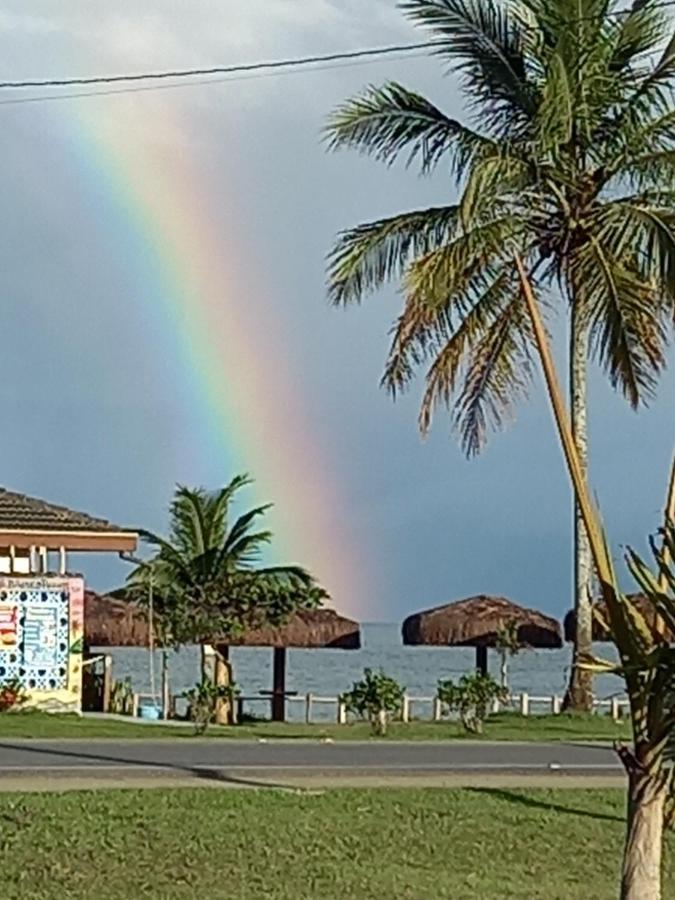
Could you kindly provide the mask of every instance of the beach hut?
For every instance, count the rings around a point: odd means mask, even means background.
[[[505,598],[483,595],[479,595],[419,612],[409,616],[402,624],[403,644],[408,645],[474,647],[476,651],[476,669],[487,674],[487,650],[496,645],[499,632],[511,622],[516,622],[518,642],[533,648],[558,649],[562,647],[561,627],[558,621],[535,610],[523,607]]]
[[[359,624],[340,615],[332,609],[323,608],[298,612],[284,625],[277,628],[267,627],[251,630],[235,638],[213,639],[211,643],[224,660],[229,657],[229,646],[248,647],[269,647],[273,649],[273,684],[270,692],[272,720],[283,721],[285,716],[287,650],[294,648],[307,649],[339,649],[348,650],[361,648]],[[146,611],[133,602],[116,597],[104,597],[88,592],[85,601],[85,642],[87,646],[106,647],[149,647],[150,633]]]
[[[294,648],[299,649],[331,649],[352,650],[359,649],[361,645],[359,623],[342,616],[332,609],[322,609],[299,611],[284,625],[277,628],[266,627],[250,631],[236,639],[228,641],[230,646],[249,647],[269,647],[273,649],[273,682],[271,694],[272,720],[276,722],[284,721],[285,715],[287,650]],[[216,644],[217,650],[224,655],[228,652],[226,647]]]
[[[600,599],[594,603],[593,607],[597,615],[593,616],[592,633],[593,641],[602,642],[608,642],[612,640],[607,627],[607,611],[605,601]],[[650,628],[656,632],[656,621],[657,615],[655,606],[641,593],[627,594],[627,599],[631,601],[642,614]],[[563,629],[565,641],[573,642],[575,638],[576,626],[576,616],[574,610],[570,610],[564,618]],[[671,643],[675,642],[675,634],[664,625],[664,638]]]

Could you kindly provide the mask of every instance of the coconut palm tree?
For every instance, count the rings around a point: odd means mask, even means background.
[[[458,190],[458,202],[399,214],[342,231],[329,258],[329,293],[336,306],[358,302],[390,280],[402,284],[403,308],[396,321],[382,382],[394,396],[406,388],[421,367],[426,379],[419,425],[426,432],[438,405],[450,408],[466,454],[478,454],[490,431],[501,426],[528,391],[531,380],[532,333],[512,259],[518,253],[538,294],[552,307],[561,302],[569,313],[569,389],[573,431],[584,475],[587,467],[586,384],[588,358],[597,361],[634,409],[651,398],[664,361],[664,346],[675,300],[675,108],[671,94],[675,71],[675,38],[663,46],[668,22],[659,0],[637,0],[625,11],[609,0],[407,0],[399,5],[413,22],[431,31],[433,52],[459,72],[468,105],[467,123],[451,118],[424,97],[396,82],[373,87],[335,109],[326,131],[330,148],[351,147],[389,165],[401,158],[426,174],[445,172]],[[578,625],[567,706],[587,710],[592,702],[592,676],[579,662],[591,649],[591,553],[579,508],[575,507],[575,604]]]
[[[170,509],[168,539],[147,530],[142,532],[143,538],[157,550],[153,558],[134,569],[128,580],[130,592],[145,595],[152,586],[156,614],[163,632],[174,643],[198,642],[201,647],[201,675],[203,683],[210,680],[208,665],[209,645],[217,638],[237,635],[243,630],[267,624],[279,624],[297,609],[318,606],[325,595],[305,570],[297,566],[261,567],[260,560],[262,551],[272,538],[271,532],[256,526],[270,506],[256,507],[242,514],[230,524],[231,505],[237,493],[251,482],[247,475],[237,475],[224,487],[211,493],[201,488],[177,487]],[[217,685],[228,685],[231,680],[231,670],[223,652],[216,648],[213,678]],[[223,717],[221,704],[219,718]]]

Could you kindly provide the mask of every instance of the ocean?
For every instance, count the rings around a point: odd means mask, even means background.
[[[300,696],[310,694],[335,698],[361,676],[365,667],[380,669],[397,680],[412,696],[433,697],[439,678],[456,678],[473,668],[476,654],[472,648],[403,647],[398,624],[363,623],[362,627],[362,648],[358,650],[288,650],[286,687]],[[509,682],[512,693],[526,692],[535,696],[564,695],[571,662],[571,647],[558,650],[523,650],[509,662]],[[244,711],[260,716],[269,716],[269,701],[257,696],[260,690],[270,690],[272,682],[272,650],[268,648],[232,648],[230,654],[235,680],[243,696],[257,698],[245,701]],[[151,691],[150,653],[146,649],[107,649],[113,659],[113,676],[117,679],[130,678],[136,692],[147,693]],[[179,695],[199,681],[199,651],[197,647],[185,647],[169,653],[170,687],[172,694]],[[623,685],[619,677],[603,675],[595,679],[596,698],[603,699],[623,694]],[[312,717],[318,720],[335,720],[335,705],[316,704]],[[304,716],[304,703],[291,701],[286,707],[289,721],[300,721]],[[416,703],[411,712],[416,718],[431,717],[431,704]],[[594,647],[598,656],[614,659],[613,645],[601,644]],[[499,657],[492,650],[489,654],[490,669],[495,678],[499,678]],[[161,666],[160,653],[155,653],[155,689],[159,691]]]

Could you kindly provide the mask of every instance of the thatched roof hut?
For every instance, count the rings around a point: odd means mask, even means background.
[[[299,611],[287,623],[279,627],[264,627],[250,631],[235,639],[228,639],[231,646],[287,648],[327,648],[352,650],[361,648],[359,623],[340,615],[332,609],[322,609]]]
[[[606,605],[604,600],[599,600],[594,603],[594,608],[597,612],[593,619],[592,634],[594,641],[603,642],[611,641],[611,637],[605,625],[608,619]],[[657,615],[655,606],[643,594],[636,593],[627,595],[627,597],[643,615],[648,625],[655,632]],[[576,626],[576,616],[574,610],[569,610],[564,619],[563,628],[565,641],[573,642],[575,638]],[[675,642],[675,634],[667,627],[663,635],[668,642]]]
[[[87,646],[106,647],[148,647],[150,642],[149,626],[145,610],[140,609],[138,604],[122,599],[86,590],[84,608],[84,641]]]
[[[274,651],[272,702],[272,716],[275,721],[283,721],[285,714],[285,695],[286,650],[290,648],[318,649],[325,648],[350,650],[359,649],[361,645],[359,623],[340,615],[332,609],[323,608],[298,612],[284,625],[277,628],[267,627],[252,630],[236,638],[226,637],[212,642],[223,656],[227,656],[229,646],[250,647],[271,647]],[[99,595],[88,590],[85,594],[85,613],[84,620],[85,642],[88,646],[105,647],[149,647],[150,639],[147,611],[134,602],[122,598],[123,592],[119,591],[115,597]],[[155,643],[160,644],[155,635]]]
[[[516,623],[518,640],[524,645],[537,648],[556,649],[562,647],[561,629],[558,621],[535,610],[520,606],[505,598],[480,595],[412,614],[404,622],[402,628],[403,643],[407,645],[467,646],[476,648],[477,669],[487,672],[487,649],[496,645],[499,631],[512,622]]]

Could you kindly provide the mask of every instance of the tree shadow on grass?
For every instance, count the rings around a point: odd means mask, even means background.
[[[606,813],[597,812],[566,806],[551,802],[545,799],[538,799],[530,795],[505,789],[482,787],[465,788],[468,793],[472,793],[489,796],[517,805],[534,809],[593,819],[597,821],[605,821],[621,823],[625,821],[623,817]]]

